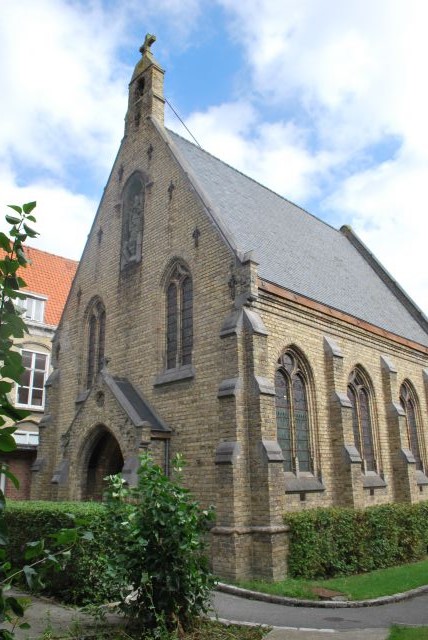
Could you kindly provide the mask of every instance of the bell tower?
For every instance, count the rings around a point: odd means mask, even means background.
[[[150,116],[156,119],[162,126],[164,122],[164,105],[165,101],[163,91],[164,71],[154,57],[151,51],[151,47],[156,40],[156,36],[151,34],[147,34],[144,42],[140,49],[142,56],[136,65],[129,86],[129,92],[128,109],[125,122],[125,134],[138,130],[141,120]]]

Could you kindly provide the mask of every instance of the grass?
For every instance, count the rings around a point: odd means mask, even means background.
[[[424,585],[428,584],[428,558],[418,562],[374,571],[370,573],[339,577],[326,580],[316,580],[312,581],[288,578],[278,583],[271,583],[260,581],[240,581],[239,586],[254,590],[272,594],[305,599],[317,599],[311,588],[320,587],[342,593],[347,599],[354,600],[370,599],[406,591]]]
[[[405,627],[393,626],[387,640],[428,640],[428,627]]]

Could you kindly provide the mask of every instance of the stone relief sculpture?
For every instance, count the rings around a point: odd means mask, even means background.
[[[138,263],[141,259],[142,236],[143,232],[144,214],[144,183],[141,174],[135,173],[130,178],[124,188],[122,203],[122,238],[121,267],[122,269],[131,264]]]

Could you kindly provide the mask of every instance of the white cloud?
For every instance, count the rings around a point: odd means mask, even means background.
[[[307,193],[297,193],[304,201],[318,191],[320,197],[330,195],[323,204],[326,216],[340,215],[344,222],[349,222],[422,307],[428,310],[428,281],[422,264],[427,227],[423,206],[428,178],[428,129],[425,122],[428,109],[428,89],[423,81],[428,51],[425,26],[428,20],[428,5],[422,0],[378,0],[374,2],[350,0],[344,3],[331,0],[249,0],[244,4],[226,0],[219,0],[230,17],[230,34],[245,48],[253,98],[259,106],[281,110],[299,104],[293,115],[295,128],[309,133],[293,148],[304,164],[297,163],[297,171],[308,177],[301,182]],[[342,183],[334,183],[334,175],[345,176]],[[326,177],[329,191],[322,194]],[[324,160],[316,171],[319,158]],[[260,166],[259,175],[266,181]]]
[[[5,204],[14,204],[21,205],[36,199],[37,205],[34,214],[37,220],[36,229],[40,234],[37,240],[33,240],[28,243],[37,248],[78,260],[80,257],[96,211],[98,203],[83,195],[73,193],[57,183],[49,183],[35,182],[23,187],[15,185],[13,177],[9,171],[0,169],[0,192],[8,197]],[[6,222],[0,218],[0,227],[4,230]],[[2,211],[7,211],[5,206]]]
[[[264,122],[256,108],[247,101],[238,101],[212,107],[203,113],[192,113],[187,120],[187,125],[203,148],[248,175],[277,192],[299,201],[318,195],[318,187],[317,178],[327,172],[336,159],[330,152],[311,152],[307,147],[306,131],[298,127],[292,122],[277,121],[272,123]],[[183,136],[182,129],[178,131]]]

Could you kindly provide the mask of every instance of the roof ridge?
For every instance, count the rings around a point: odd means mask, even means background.
[[[250,176],[216,156],[202,147],[196,145],[173,130],[166,127],[165,128],[168,132],[173,134],[199,151],[201,151],[215,160],[221,163],[250,181],[284,201],[297,208],[312,218],[333,230],[340,235],[339,229],[338,229],[309,211],[305,209],[305,208],[282,195]]]
[[[79,260],[75,260],[64,256],[34,247],[28,244],[24,244],[24,250],[29,249],[38,253],[42,253],[51,256],[53,256],[62,260],[75,263],[75,264],[79,264]]]

